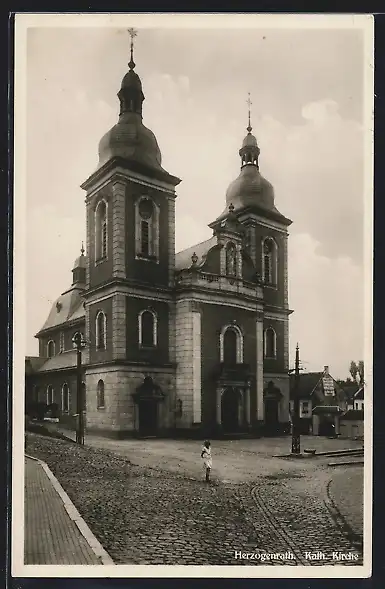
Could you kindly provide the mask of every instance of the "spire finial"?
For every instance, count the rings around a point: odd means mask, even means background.
[[[133,55],[134,39],[137,35],[137,31],[133,28],[129,28],[128,31],[129,35],[131,39],[130,44],[130,61],[128,65],[129,65],[130,70],[134,69],[136,64],[135,63],[133,59]]]
[[[81,255],[83,256],[85,252],[83,240],[82,243],[81,248],[80,252],[81,250]]]
[[[247,102],[248,106],[248,125],[247,130],[250,134],[252,130],[251,121],[251,108],[252,102],[250,96],[250,92],[248,92],[248,98],[246,102]]]

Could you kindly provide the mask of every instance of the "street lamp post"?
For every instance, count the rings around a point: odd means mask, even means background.
[[[84,415],[83,411],[84,407],[83,391],[82,382],[82,358],[81,351],[85,344],[82,338],[82,334],[78,332],[74,335],[73,342],[77,351],[77,374],[76,372],[77,380],[77,408],[78,420],[76,434],[76,443],[84,445]]]
[[[300,454],[300,441],[299,418],[299,356],[299,347],[297,342],[296,351],[295,363],[294,376],[294,382],[293,393],[294,407],[292,419],[292,454]]]

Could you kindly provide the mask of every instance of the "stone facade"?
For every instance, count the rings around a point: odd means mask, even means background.
[[[118,122],[102,139],[99,145],[99,166],[81,186],[86,192],[86,221],[87,259],[81,258],[73,273],[84,278],[56,303],[65,310],[56,315],[53,307],[47,323],[38,334],[40,357],[44,358],[51,338],[57,351],[71,331],[81,329],[85,337],[83,357],[86,398],[87,428],[115,435],[160,435],[182,433],[207,435],[260,432],[267,423],[273,433],[289,420],[289,382],[288,378],[289,340],[288,271],[288,226],[292,222],[276,210],[272,186],[259,173],[259,149],[250,125],[240,151],[242,165],[239,176],[227,189],[225,210],[210,226],[213,232],[211,239],[175,254],[175,210],[176,188],[180,180],[163,169],[159,147],[154,136],[142,123],[143,93],[136,74],[125,78],[119,96],[121,111]],[[74,366],[47,359],[33,378],[46,384],[56,370],[67,370],[74,374]],[[266,354],[267,332],[274,335],[273,348]],[[134,87],[125,86],[135,79]],[[105,400],[100,404],[101,390]]]

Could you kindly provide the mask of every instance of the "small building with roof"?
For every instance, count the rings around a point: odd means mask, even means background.
[[[304,373],[300,374],[298,390],[300,426],[302,434],[327,435],[332,435],[339,434],[341,416],[347,409],[348,397],[344,390],[330,374],[328,366],[324,366],[324,371]],[[291,383],[291,404],[292,410],[294,405],[294,395],[296,394],[294,386],[294,376],[292,373],[290,377]]]

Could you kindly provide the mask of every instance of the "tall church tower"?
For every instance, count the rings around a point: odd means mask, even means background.
[[[118,94],[120,107],[118,122],[102,138],[99,144],[99,161],[97,169],[81,186],[86,192],[87,246],[87,279],[85,297],[87,347],[85,351],[87,400],[87,429],[103,429],[128,435],[138,427],[138,422],[151,414],[149,428],[168,427],[167,421],[174,398],[174,331],[172,293],[175,263],[175,187],[181,182],[162,168],[160,150],[154,133],[143,125],[142,114],[144,98],[141,80],[136,72],[133,54],[133,39],[136,34],[131,28],[131,57]],[[144,382],[145,397],[137,396]]]
[[[275,205],[274,189],[270,182],[264,178],[260,172],[259,162],[260,150],[256,138],[252,133],[250,110],[251,102],[248,98],[249,110],[247,132],[239,152],[241,163],[240,175],[229,185],[226,194],[226,209],[215,223],[225,218],[230,205],[235,215],[245,229],[244,246],[253,261],[263,292],[263,313],[257,313],[257,342],[262,349],[258,350],[257,388],[259,392],[258,405],[258,420],[268,422],[270,417],[273,422],[276,416],[268,416],[269,407],[276,407],[276,403],[269,403],[269,395],[273,396],[273,386],[289,397],[289,382],[288,378],[289,358],[289,316],[291,312],[288,303],[288,226],[293,222],[281,214]],[[263,357],[263,384],[261,361]]]

